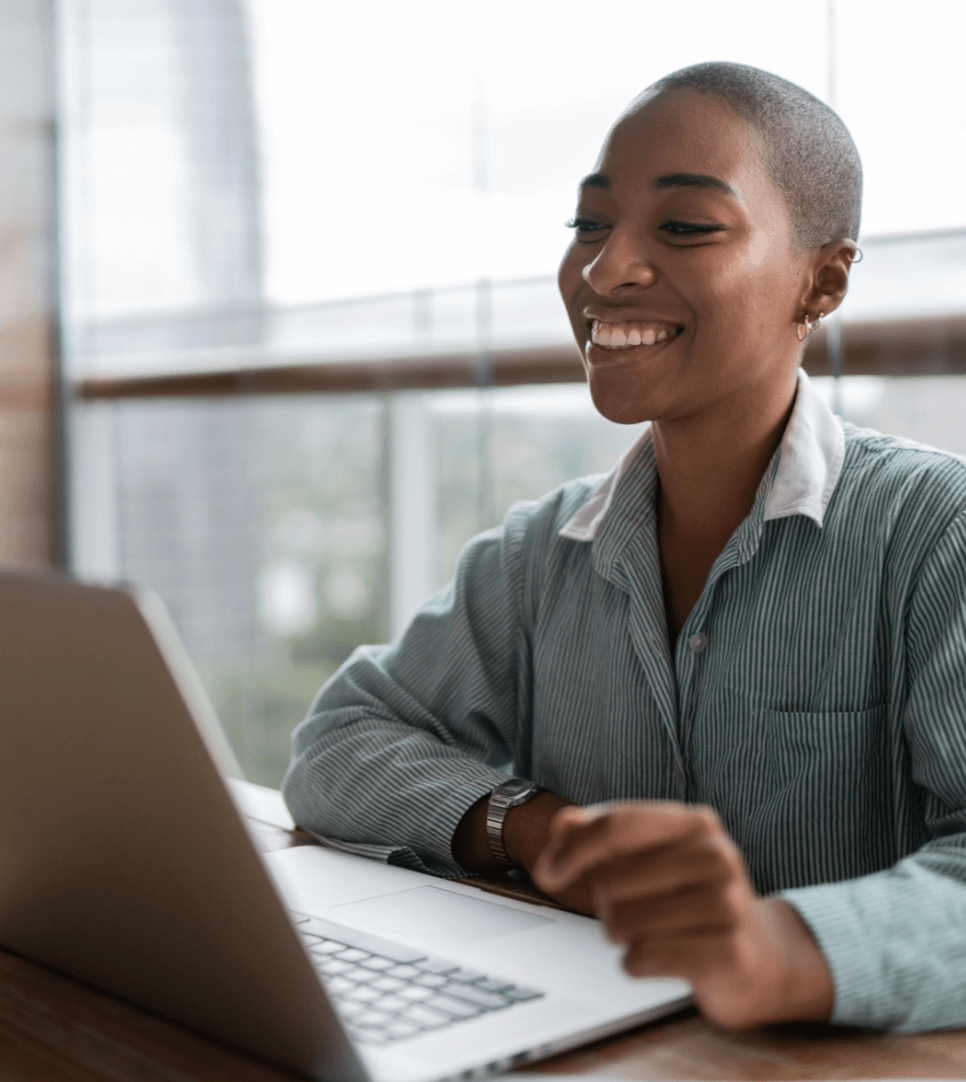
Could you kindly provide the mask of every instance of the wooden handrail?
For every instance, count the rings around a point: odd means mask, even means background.
[[[91,377],[77,381],[73,389],[76,400],[87,401],[146,398],[211,397],[250,395],[375,393],[395,391],[470,388],[478,385],[478,358],[472,351],[385,359],[343,361],[181,372],[169,374]],[[843,328],[843,375],[909,376],[966,374],[966,315],[845,324]],[[491,360],[493,386],[578,382],[585,378],[576,349],[571,343],[542,347],[494,350]],[[811,337],[805,356],[805,368],[812,375],[827,375],[830,367],[824,327]]]

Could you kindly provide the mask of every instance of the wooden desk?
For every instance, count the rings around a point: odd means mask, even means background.
[[[291,1075],[263,1065],[133,1007],[0,950],[0,1082],[280,1082]],[[966,1031],[903,1038],[823,1026],[782,1026],[731,1035],[713,1029],[691,1011],[529,1067],[531,1073],[581,1073],[605,1078],[648,1079],[836,1079],[905,1077],[928,1078],[966,1078]],[[242,783],[237,790],[255,840],[264,852],[314,842],[295,830],[276,792]]]

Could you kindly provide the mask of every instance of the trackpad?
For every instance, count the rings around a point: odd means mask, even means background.
[[[421,887],[333,907],[328,911],[333,917],[360,918],[374,930],[423,940],[427,943],[473,943],[508,935],[553,922],[552,918],[542,917],[510,907],[477,899],[458,893],[434,887]]]

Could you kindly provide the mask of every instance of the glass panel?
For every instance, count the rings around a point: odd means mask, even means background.
[[[604,419],[595,411],[586,387],[578,384],[498,389],[490,392],[441,392],[430,397],[438,468],[438,580],[441,584],[453,576],[461,547],[477,532],[501,521],[512,503],[539,498],[568,479],[609,471],[640,433],[642,426],[619,426]]]
[[[305,713],[314,692],[359,643],[386,640],[386,533],[382,494],[383,409],[379,400],[299,398],[233,402],[125,403],[115,406],[115,448],[120,556],[124,578],[155,588],[165,601],[208,688],[249,779],[277,786],[287,763],[289,734]]]
[[[895,378],[865,377],[845,377],[841,379],[838,397],[843,417],[858,425],[966,456],[966,425],[962,422],[966,405],[966,376],[928,376]],[[834,395],[831,378],[820,378],[813,381],[831,403]]]

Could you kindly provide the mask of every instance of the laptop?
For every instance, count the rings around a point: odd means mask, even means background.
[[[426,1082],[502,1071],[677,1010],[689,1002],[689,986],[678,979],[631,979],[620,969],[620,955],[592,918],[502,897],[330,848],[303,846],[259,856],[225,776],[238,771],[224,732],[158,598],[137,590],[86,585],[64,578],[0,573],[0,946],[301,1074],[334,1082]]]

